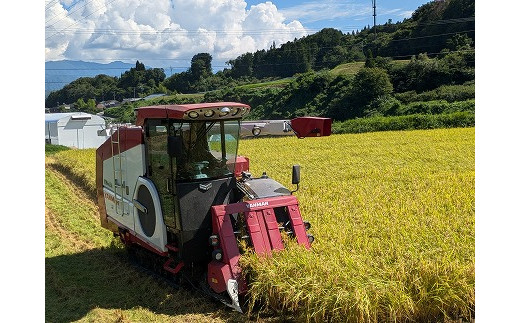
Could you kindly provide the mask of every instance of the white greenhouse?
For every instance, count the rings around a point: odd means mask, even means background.
[[[53,113],[45,114],[45,142],[51,144],[60,145],[82,149],[87,148],[97,148],[107,139],[105,121],[102,117],[80,112],[73,113]]]

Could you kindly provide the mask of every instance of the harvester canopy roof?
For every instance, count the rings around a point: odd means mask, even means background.
[[[236,119],[241,118],[249,112],[250,106],[242,103],[234,102],[219,102],[217,103],[205,103],[191,104],[169,105],[163,105],[149,106],[138,108],[137,111],[136,125],[143,126],[145,119],[180,119],[196,121],[197,120],[217,120]]]

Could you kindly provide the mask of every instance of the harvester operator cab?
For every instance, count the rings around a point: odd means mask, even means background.
[[[172,124],[171,134],[168,138],[168,152],[170,156],[176,159],[176,180],[192,180],[225,177],[234,173],[231,168],[234,164],[237,152],[238,142],[238,133],[239,125],[237,120],[230,120],[228,121],[199,121],[176,123]]]

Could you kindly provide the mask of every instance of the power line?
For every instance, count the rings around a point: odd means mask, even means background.
[[[59,2],[59,0],[53,0],[51,1],[46,5],[45,10],[46,11],[52,7],[55,3]]]
[[[421,23],[417,23],[417,26],[439,25],[440,25],[456,23],[463,23],[475,21],[475,17],[473,15],[472,17],[458,18],[449,19],[437,20],[429,22]]]
[[[272,63],[258,64],[254,66],[260,67],[269,66],[279,66],[296,65],[303,64],[300,62],[286,62],[282,63]],[[404,58],[409,57],[416,56],[416,54],[411,54],[407,55],[403,55],[391,56],[393,58]],[[466,50],[459,50],[451,51],[448,53],[468,52],[468,53],[476,51],[473,49]],[[229,65],[212,65],[212,68],[222,68],[229,67]],[[88,69],[45,69],[48,70],[90,70]],[[172,67],[173,69],[177,68],[178,69],[188,69],[192,66],[184,66],[182,67]],[[444,54],[441,52],[437,52],[433,53],[425,53],[428,55],[435,55]],[[72,75],[60,74],[62,75],[51,75],[54,76],[74,76]],[[64,82],[55,82],[58,83],[66,83]],[[48,83],[54,83],[52,82],[45,82]],[[97,69],[91,69],[94,70],[99,70]]]
[[[88,4],[92,2],[94,0],[89,0],[91,1],[85,1],[84,5],[80,7],[73,11],[71,11],[66,15],[57,21],[55,22],[51,25],[46,25],[46,28],[49,28],[53,26],[59,22],[82,9]],[[52,17],[51,20],[55,17],[58,15],[56,15]],[[78,2],[74,3],[77,4]]]
[[[47,37],[46,39],[50,38],[59,33],[66,32],[73,32],[79,34],[104,35],[186,35],[209,34],[245,35],[253,35],[276,34],[280,35],[285,34],[292,34],[299,31],[297,30],[283,29],[258,29],[236,30],[225,30],[221,29],[207,30],[173,30],[167,29],[159,31],[155,30],[151,31],[143,30],[141,31],[137,30],[115,29],[99,28],[95,29],[89,28],[69,28],[80,22],[82,20],[78,20],[77,22]],[[467,17],[465,18],[461,18],[441,20],[425,23],[418,23],[417,25],[423,26],[434,25],[442,25],[458,23],[464,23],[474,21],[476,17]],[[343,30],[349,30],[362,28],[367,26],[353,25],[348,25],[340,27]],[[321,31],[323,29],[306,29],[304,30],[298,30],[311,34]],[[54,29],[53,27],[58,21],[50,25],[46,26],[46,30]],[[92,12],[91,14],[81,19],[84,19],[96,12]],[[76,11],[80,9],[79,7]]]
[[[62,30],[56,32],[50,36],[45,38],[45,40],[46,40],[56,35],[57,34],[62,32],[70,27],[71,27],[75,25],[81,21],[87,18],[93,14],[97,12],[103,8],[104,7],[100,7],[99,9],[94,11],[86,16],[80,19],[74,23],[68,26]],[[107,6],[116,0],[110,0],[109,2],[104,5]]]
[[[257,67],[272,66],[278,66],[297,65],[302,63],[273,63],[271,64],[263,64],[257,65]],[[74,81],[76,80],[72,81],[45,81],[45,84],[68,84]],[[416,56],[413,54],[409,54],[411,55],[390,56],[393,58],[404,58]],[[462,50],[450,51],[450,53],[465,52],[476,52],[474,51],[476,50],[473,49],[469,50]],[[213,66],[211,67],[218,68],[224,68],[229,66],[216,65],[218,66]],[[426,53],[429,55],[434,55],[443,54],[440,52],[436,52],[438,53]],[[70,75],[51,75],[54,76],[72,76]],[[187,69],[191,67],[181,67]],[[321,67],[317,65],[316,67]],[[468,61],[471,62],[475,62],[473,61]]]
[[[441,36],[457,34],[464,33],[473,32],[476,30],[472,29],[474,30],[468,30],[455,32],[439,34],[423,36],[413,37],[412,38],[396,39],[391,40],[390,42],[394,42],[410,40],[428,38]]]
[[[62,71],[75,70],[79,71],[84,70],[93,70],[91,71],[100,70],[128,70],[132,67],[119,67],[121,68],[115,67],[110,67],[102,68],[104,67],[101,67],[97,68],[46,68],[46,71]],[[181,69],[186,67],[170,67],[168,68],[175,69]]]
[[[389,41],[389,43],[394,42],[407,41],[419,39],[435,37],[466,33],[476,31],[474,30],[465,30],[456,32],[439,34],[423,36],[413,37],[401,39],[394,39]],[[192,58],[147,58],[143,60],[150,61],[191,61]],[[95,59],[97,58],[92,58],[88,60],[118,61],[127,61],[140,60],[137,58],[103,58]],[[47,69],[50,70],[98,70],[117,69],[121,70],[124,68],[104,68],[103,67],[90,69],[86,68],[84,69],[70,68],[72,69],[65,68]],[[298,52],[311,51],[311,49],[304,48],[300,49],[285,49],[284,52]],[[322,47],[319,47],[318,50],[331,49],[336,48],[336,46],[326,46]],[[360,45],[359,43],[355,43],[350,46],[355,47]],[[183,68],[190,68],[188,67],[173,67],[178,69]],[[422,47],[428,47],[427,45]]]
[[[77,34],[107,35],[181,35],[215,34],[244,35],[253,35],[276,34],[293,34],[296,32],[315,33],[321,30],[317,29],[294,30],[270,29],[244,30],[164,30],[160,31],[152,30],[136,30],[114,29],[85,29],[87,28],[70,29],[65,28],[58,32],[73,32]],[[48,26],[47,29],[53,29],[52,26]],[[47,38],[54,36],[53,34]]]
[[[470,49],[466,50],[458,50],[448,52],[450,53],[455,53],[462,52],[460,53],[468,52],[466,53],[475,52],[475,49]],[[417,56],[414,54],[409,54],[409,55],[391,56],[393,58],[401,58]],[[425,53],[428,55],[434,55],[445,54],[442,52],[438,52],[434,53]]]
[[[291,34],[295,31],[274,29],[266,29],[234,31],[217,30],[207,31],[183,30],[185,31],[175,30],[151,31],[135,31],[116,29],[78,29],[75,33],[82,34],[107,35],[169,35],[176,34],[183,35],[206,34],[211,34],[215,33],[217,34],[240,35],[253,35],[276,34],[280,35],[283,34]],[[408,40],[454,34],[458,33],[471,32],[476,30],[457,31],[456,32],[416,37],[400,39],[393,39],[390,41],[395,41]],[[58,33],[64,32],[67,29],[63,29],[46,38],[47,39],[52,37]],[[319,30],[307,29],[306,32],[318,32]],[[464,23],[468,21],[460,21]],[[461,23],[459,22],[451,22],[454,23]]]
[[[171,30],[167,29],[159,31],[158,30],[148,31],[144,30],[140,31],[138,30],[116,29],[100,28],[94,29],[90,28],[70,28],[72,25],[59,31],[60,32],[64,32],[66,31],[84,34],[122,34],[126,35],[139,34],[143,34],[147,35],[154,34],[194,34],[209,33],[246,34],[258,34],[273,33],[275,32],[279,34],[286,33],[293,33],[296,31],[305,31],[311,33],[320,31],[323,29],[312,29],[306,28],[305,30],[275,29],[258,29],[236,30],[212,29],[214,30]],[[464,18],[456,18],[452,19],[438,20],[431,22],[421,23],[417,23],[418,26],[439,25],[470,22],[475,21],[475,17],[468,17]],[[360,25],[345,25],[338,28],[345,30],[357,29],[367,27]],[[46,26],[46,29],[50,29],[56,23]],[[88,2],[84,6],[69,14],[68,16],[73,13],[84,7]],[[81,19],[87,18],[87,16]]]

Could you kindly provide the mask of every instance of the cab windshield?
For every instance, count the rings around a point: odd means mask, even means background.
[[[172,124],[173,135],[181,137],[182,141],[182,153],[180,157],[176,159],[176,180],[206,179],[224,177],[234,174],[235,165],[238,146],[238,140],[240,125],[238,120],[228,120],[226,121],[199,121],[176,123]]]

